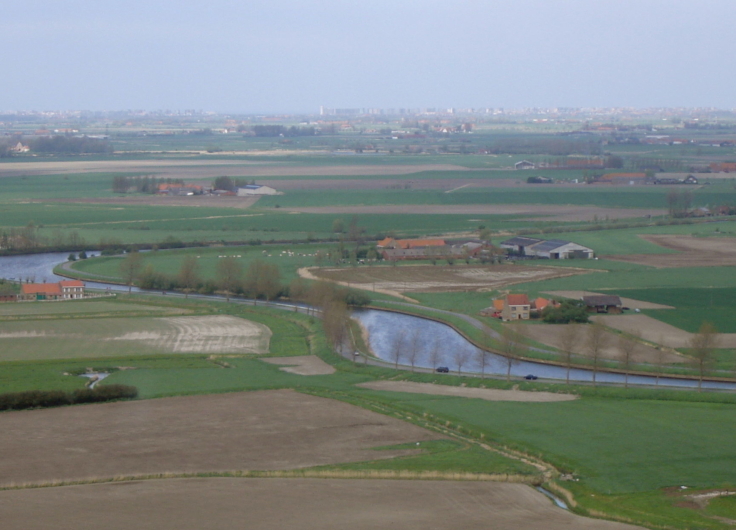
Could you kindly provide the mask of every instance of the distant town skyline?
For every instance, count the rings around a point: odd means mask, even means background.
[[[28,0],[21,4],[1,0],[0,44],[5,51],[6,71],[0,90],[0,109],[7,111],[63,109],[105,110],[128,109],[198,109],[223,113],[282,113],[319,114],[319,108],[552,108],[556,107],[705,108],[735,109],[736,72],[728,66],[729,42],[736,6],[732,0],[705,0],[695,3],[678,0],[518,0],[513,3],[489,0],[468,0],[449,3],[432,0],[375,1],[361,4],[336,0],[274,0],[269,3],[189,0],[130,0],[124,4],[74,0]]]

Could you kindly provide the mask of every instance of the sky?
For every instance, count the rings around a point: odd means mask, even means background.
[[[736,0],[237,0],[0,0],[0,42],[4,65],[0,83],[0,110],[194,110],[253,113],[317,113],[320,106],[344,108],[454,107],[458,108],[589,107],[736,107],[733,21],[736,17]]]

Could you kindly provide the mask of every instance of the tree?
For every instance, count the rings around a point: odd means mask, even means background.
[[[306,298],[308,291],[308,287],[305,281],[301,277],[297,277],[290,283],[289,288],[289,297],[292,302],[303,302]],[[295,305],[294,309],[297,310],[297,306]]]
[[[455,351],[453,355],[458,371],[458,375],[461,375],[463,365],[464,365],[471,359],[472,352],[465,347],[462,347]]]
[[[604,349],[607,343],[607,337],[605,327],[601,324],[596,322],[589,326],[586,332],[586,349],[593,363],[593,386],[596,387],[596,379],[599,363]]]
[[[323,311],[323,327],[326,336],[335,351],[342,351],[345,341],[350,339],[349,328],[349,312],[345,303],[337,300],[333,300],[328,303]],[[354,346],[349,343],[351,356],[354,351]]]
[[[699,329],[698,333],[692,336],[689,342],[691,361],[692,366],[697,370],[699,378],[698,381],[698,392],[702,392],[702,384],[703,378],[707,370],[711,368],[714,360],[713,355],[718,343],[718,333],[716,328],[710,323],[704,322]]]
[[[432,365],[432,370],[436,370],[438,364],[441,357],[440,348],[440,344],[435,341],[429,354],[429,359]]]
[[[265,299],[267,303],[278,295],[281,290],[281,275],[278,266],[275,264],[265,262],[262,260],[258,259],[251,262],[246,273],[245,280],[245,291],[256,300],[261,296]]]
[[[228,256],[219,260],[217,264],[216,273],[217,283],[226,296],[226,301],[229,302],[230,296],[236,292],[240,288],[243,272],[241,264],[233,256]]]
[[[332,231],[335,233],[343,233],[345,230],[345,224],[343,219],[338,218],[333,221],[332,227]]]
[[[574,350],[579,340],[579,330],[580,326],[576,324],[567,324],[560,333],[559,340],[560,348],[567,371],[566,372],[566,384],[570,385],[570,374],[572,363],[572,358],[574,354]]]
[[[628,388],[628,383],[629,373],[638,349],[638,343],[634,340],[628,338],[622,335],[620,335],[618,339],[618,348],[621,354],[621,362],[625,372],[625,388]],[[638,332],[634,332],[633,335],[638,336]]]
[[[508,325],[502,327],[500,335],[500,350],[503,356],[505,365],[506,363],[506,380],[510,382],[510,375],[512,367],[520,362],[518,358],[523,348],[524,337]]]
[[[398,368],[399,361],[400,361],[404,354],[403,350],[405,339],[405,331],[401,330],[394,338],[390,354],[391,358],[394,362],[396,370]]]
[[[201,281],[199,274],[199,264],[196,257],[188,254],[184,259],[178,274],[178,282],[185,294],[185,298],[188,298],[189,292],[195,290]]]
[[[69,260],[67,261],[72,261],[72,262],[77,260],[77,258],[75,254],[74,253],[70,253],[67,259]]]
[[[489,360],[489,356],[488,352],[484,349],[477,349],[475,353],[475,358],[477,362],[481,369],[481,378],[484,379],[485,377],[485,370]]]
[[[229,191],[234,191],[235,187],[234,181],[230,177],[226,176],[221,176],[216,178],[213,184],[214,189],[218,190]]]
[[[416,362],[419,356],[420,352],[421,333],[419,329],[415,329],[411,334],[408,344],[407,357],[410,363],[411,367],[411,371],[414,372]]]
[[[139,252],[134,251],[127,254],[127,255],[121,262],[119,268],[126,285],[129,287],[129,294],[132,290],[132,286],[141,271],[143,264],[143,257]]]

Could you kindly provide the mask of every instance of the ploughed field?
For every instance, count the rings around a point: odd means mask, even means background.
[[[377,291],[410,292],[488,291],[493,290],[506,285],[564,277],[589,272],[583,270],[568,268],[509,265],[468,266],[462,265],[447,266],[417,265],[400,265],[396,266],[379,266],[352,268],[315,268],[308,271],[318,278],[348,284],[353,287]]]
[[[390,480],[192,478],[188,479],[141,481],[4,491],[0,492],[0,511],[3,515],[3,528],[7,530],[34,528],[69,528],[83,529],[174,528],[181,530],[227,530],[237,527],[257,530],[298,528],[304,530],[371,530],[391,527],[406,530],[479,530],[483,529],[596,530],[620,530],[640,528],[626,524],[582,518],[556,507],[540,493],[525,485],[487,482],[453,482]]]
[[[661,268],[676,267],[703,267],[732,266],[736,265],[736,237],[697,237],[682,235],[652,235],[639,236],[647,241],[668,249],[677,251],[677,253],[665,254],[651,254],[616,256],[607,256],[611,259]]]
[[[372,451],[374,447],[439,439],[443,436],[405,422],[337,401],[302,394],[289,390],[264,391],[166,398],[151,400],[2,413],[0,417],[0,452],[14,457],[0,459],[0,486],[170,473],[222,472],[240,470],[284,470],[322,465],[380,459],[416,453],[411,449]]]
[[[35,360],[42,359],[93,358],[162,353],[211,353],[254,354],[268,353],[271,332],[267,326],[241,318],[223,315],[181,316],[157,318],[97,318],[11,321],[0,322],[0,360]]]

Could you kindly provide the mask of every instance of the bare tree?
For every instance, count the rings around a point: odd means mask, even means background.
[[[504,361],[506,368],[506,380],[510,381],[511,370],[513,366],[519,364],[520,360],[518,358],[523,348],[524,337],[513,329],[509,324],[502,327],[500,335],[500,351],[503,355]]]
[[[184,259],[178,274],[178,280],[185,294],[185,298],[188,298],[188,294],[195,289],[200,282],[199,269],[199,263],[197,262],[197,258],[191,255],[187,255]]]
[[[324,307],[322,322],[325,335],[334,350],[340,352],[351,337],[349,331],[349,314],[347,306],[344,302],[336,301],[332,301]],[[351,355],[355,351],[350,342],[351,349]]]
[[[235,257],[228,256],[218,261],[216,269],[217,280],[220,287],[226,296],[226,301],[229,301],[231,295],[235,293],[240,286],[243,272],[242,266]]]
[[[435,341],[429,354],[429,359],[432,365],[433,370],[436,370],[438,364],[441,357],[440,350],[440,344]]]
[[[125,282],[129,289],[129,294],[132,290],[132,286],[141,271],[143,264],[143,257],[138,251],[131,251],[127,255],[120,264],[119,268]]]
[[[478,348],[475,353],[475,359],[481,369],[481,377],[485,379],[485,370],[488,363],[489,358],[488,353],[485,349]]]
[[[396,370],[398,369],[398,365],[404,354],[405,331],[401,330],[394,338],[390,354],[391,354],[391,358],[394,362]]]
[[[458,375],[460,375],[462,370],[463,365],[467,363],[471,359],[472,352],[465,347],[462,347],[455,351],[453,356],[458,370]]]
[[[574,354],[574,350],[579,341],[580,326],[577,324],[566,324],[559,336],[560,346],[563,359],[567,369],[566,374],[566,384],[570,385],[570,374],[572,363],[572,358]]]
[[[420,341],[421,335],[419,330],[415,329],[411,334],[408,345],[407,356],[411,366],[411,371],[414,372],[416,362],[418,358],[420,351]]]
[[[634,340],[628,338],[622,335],[620,335],[618,339],[618,349],[621,354],[621,361],[625,374],[625,388],[628,388],[628,383],[629,375],[634,359],[638,349],[638,343]],[[638,332],[633,332],[632,335],[638,335]]]
[[[702,392],[702,383],[705,373],[713,366],[713,355],[718,343],[718,333],[716,328],[708,322],[704,322],[701,326],[698,333],[692,336],[689,342],[691,361],[692,366],[698,371],[699,378],[698,381],[698,392]]]
[[[601,324],[596,322],[588,326],[585,339],[586,339],[586,348],[593,364],[593,385],[595,388],[598,368],[603,351],[607,344],[607,337],[605,327]]]
[[[300,302],[304,301],[307,295],[308,289],[305,281],[300,277],[298,277],[292,281],[289,286],[289,297],[292,302],[295,302],[294,311],[297,311],[297,307],[296,302]]]
[[[280,271],[277,265],[256,259],[249,266],[245,276],[244,288],[247,293],[257,301],[259,296],[265,298],[267,305],[269,301],[277,296],[281,289],[281,276]]]

